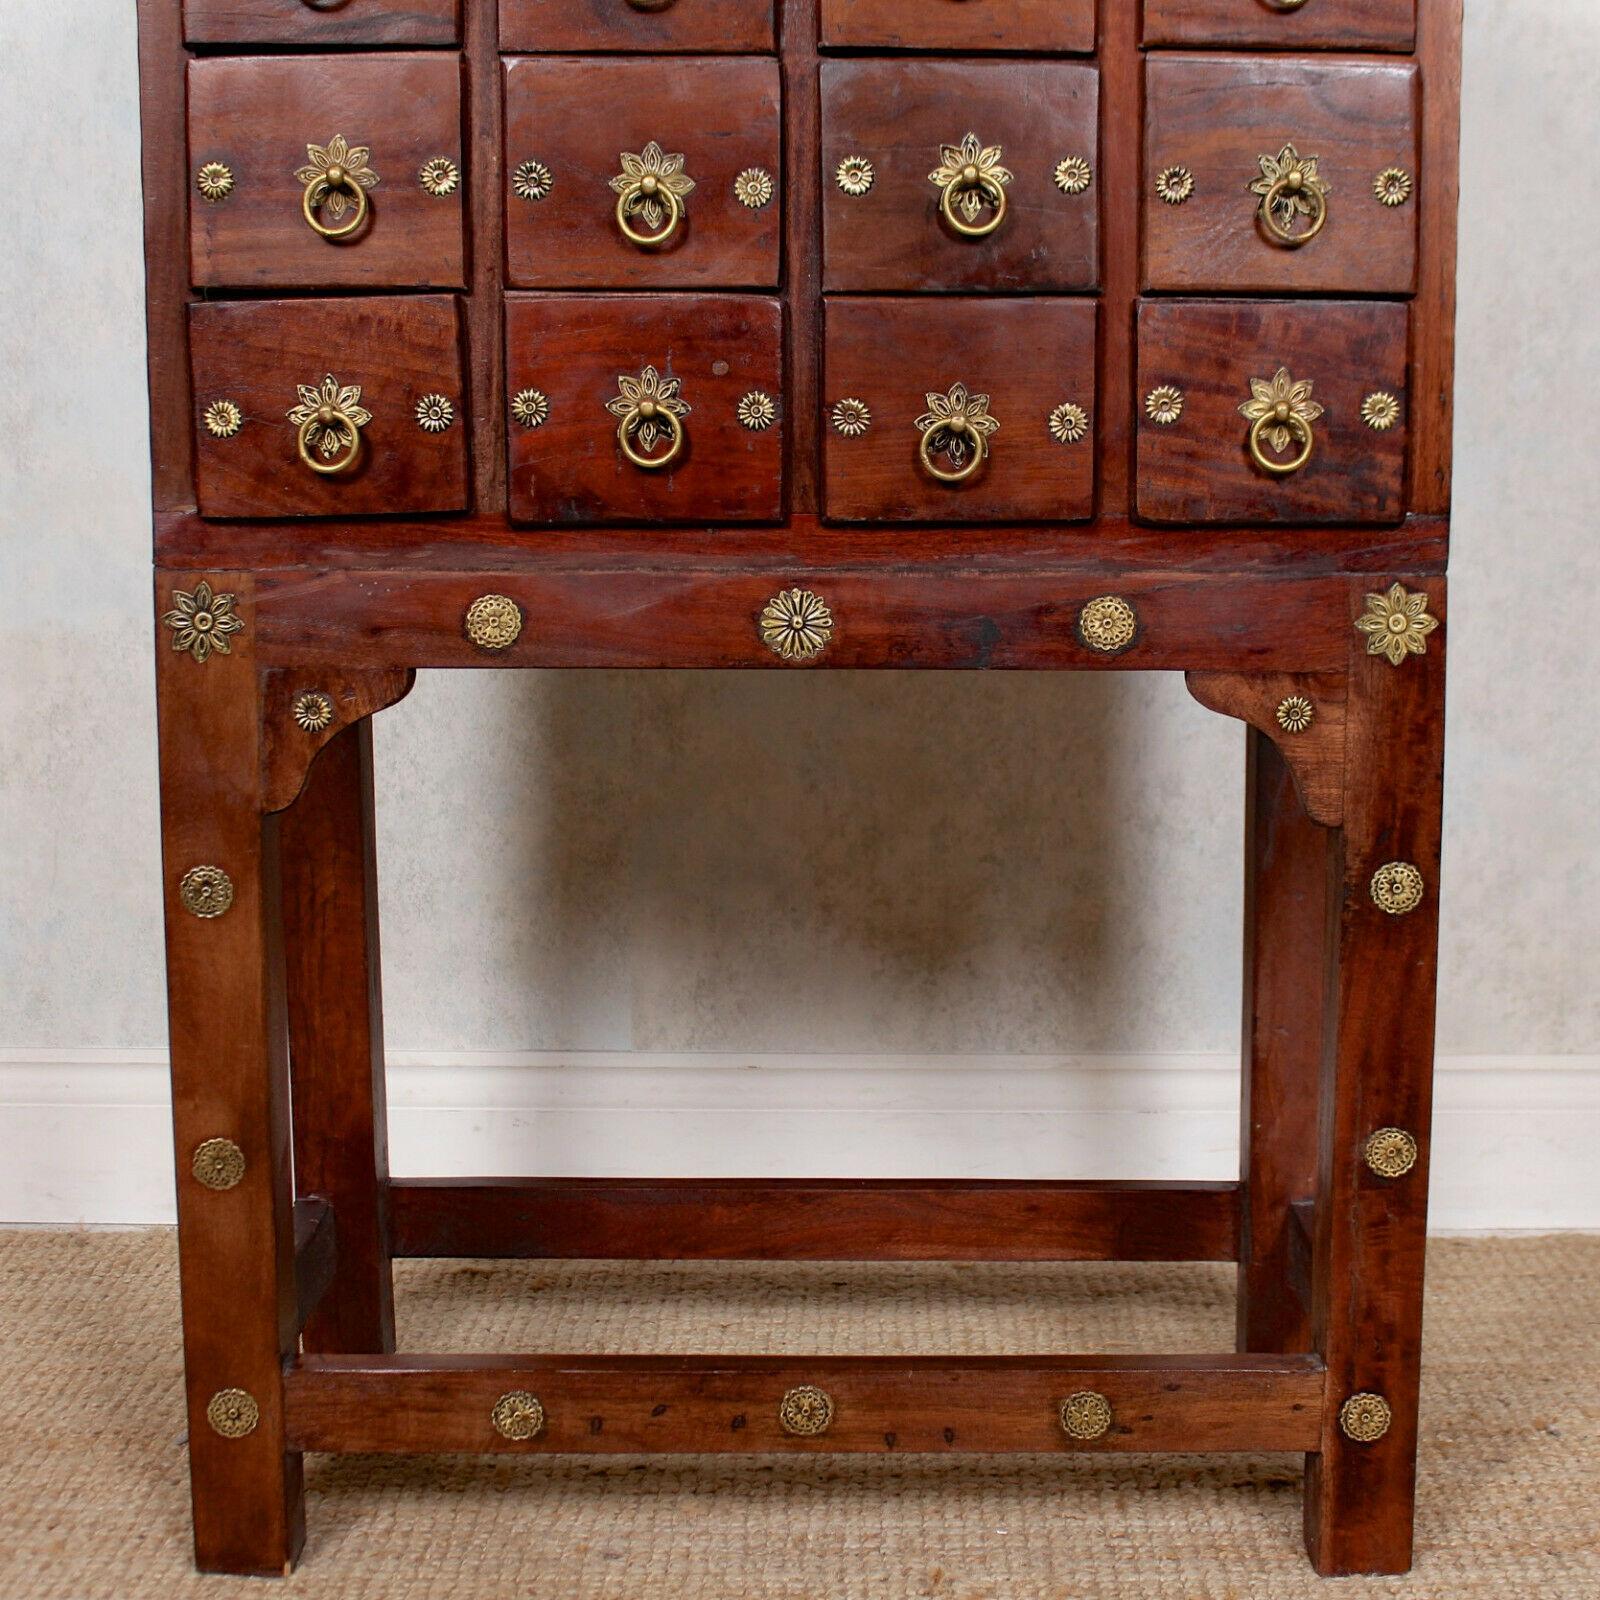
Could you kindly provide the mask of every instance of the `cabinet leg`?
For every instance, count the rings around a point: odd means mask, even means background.
[[[282,815],[282,878],[296,1185],[299,1196],[320,1196],[332,1207],[336,1246],[335,1275],[303,1332],[306,1350],[331,1353],[385,1353],[395,1348],[387,1187],[387,1147],[370,720],[363,718],[330,742],[314,759],[299,797]]]
[[[1401,1573],[1411,1564],[1433,1052],[1443,746],[1444,652],[1441,632],[1397,666],[1365,652],[1365,636],[1353,634],[1343,829],[1338,840],[1337,916],[1333,926],[1321,1089],[1319,1170],[1312,1295],[1313,1336],[1329,1374],[1322,1450],[1307,1458],[1305,1541],[1316,1569],[1325,1575]],[[1437,618],[1444,610],[1444,579],[1411,580]],[[1361,615],[1363,583],[1351,591],[1352,618]]]
[[[304,1537],[301,1459],[286,1449],[281,1363],[294,1349],[296,1322],[288,1089],[283,1013],[276,824],[260,813],[261,749],[252,583],[248,576],[157,573],[158,674],[164,890],[180,1257],[195,1552],[201,1570],[272,1575],[292,1566]],[[219,635],[227,649],[209,649],[206,635]]]

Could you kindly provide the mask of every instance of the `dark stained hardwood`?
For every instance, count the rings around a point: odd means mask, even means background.
[[[635,6],[624,0],[499,0],[499,46],[506,51],[692,53],[727,52],[763,52],[773,50],[775,34],[773,0],[678,0]],[[487,10],[494,0],[478,0]]]
[[[336,1225],[332,1208],[323,1198],[297,1199],[294,1204],[294,1233],[297,1327],[302,1330],[312,1320],[333,1282],[338,1267]]]
[[[1143,196],[1145,287],[1166,291],[1282,294],[1299,292],[1408,295],[1415,288],[1417,220],[1426,196],[1392,207],[1379,203],[1373,188],[1378,175],[1393,166],[1418,177],[1418,74],[1412,62],[1286,60],[1281,57],[1154,55],[1148,58]],[[1249,187],[1262,176],[1261,155],[1276,157],[1291,143],[1302,158],[1318,157],[1318,176],[1327,183],[1327,221],[1318,236],[1295,248],[1276,242],[1258,218],[1261,199]],[[1180,205],[1166,202],[1156,188],[1157,175],[1178,166],[1193,173],[1193,194]]]
[[[302,792],[311,764],[322,749],[363,720],[401,700],[414,685],[415,673],[407,668],[363,669],[324,666],[312,675],[293,667],[265,668],[261,674],[263,759],[261,809],[269,814],[290,806]],[[305,727],[296,718],[298,700],[310,692],[326,697],[333,716],[325,728]]]
[[[821,175],[824,288],[831,291],[1066,291],[1092,288],[1098,281],[1098,191],[1093,182],[1080,194],[1064,194],[1052,179],[1062,158],[1080,156],[1094,166],[1097,158],[1098,75],[1092,66],[1067,62],[967,63],[892,59],[825,62],[822,66]],[[960,235],[940,215],[941,190],[928,176],[941,166],[941,147],[959,146],[969,131],[986,147],[1000,147],[1000,164],[1015,175],[1005,187],[1008,211],[995,231],[982,239]],[[875,178],[866,194],[848,195],[836,180],[840,164],[853,155],[870,161]],[[992,217],[992,206],[980,215],[979,226]]]
[[[185,36],[191,44],[276,44],[306,46],[349,45],[449,45],[458,39],[461,0],[337,0],[332,6],[324,0],[183,0]]]
[[[1407,51],[1415,39],[1417,0],[1314,0],[1298,6],[1286,6],[1275,0],[1143,0],[1144,42],[1155,45],[1236,46],[1281,50],[1325,49]]]
[[[541,1179],[403,1179],[389,1184],[396,1255],[436,1257],[618,1259],[885,1260],[1231,1260],[1237,1257],[1237,1184],[1194,1183],[752,1179],[693,1180]]]
[[[778,62],[745,58],[581,58],[540,56],[505,62],[506,172],[512,175],[523,161],[536,158],[556,177],[544,199],[528,200],[505,184],[507,286],[526,288],[663,288],[774,287],[778,284],[784,195]],[[618,226],[612,178],[623,173],[621,152],[639,155],[650,142],[684,158],[683,170],[696,186],[683,202],[684,217],[663,245],[641,246],[629,240]],[[767,172],[773,197],[761,207],[746,206],[736,196],[735,179],[752,167]],[[642,218],[630,225],[648,235],[653,231]]]
[[[443,197],[426,191],[417,177],[425,162],[442,156],[464,173],[460,63],[455,55],[400,53],[198,59],[188,66],[190,174],[212,161],[223,162],[233,175],[233,192],[213,203],[188,183],[192,282],[204,287],[318,289],[465,286],[464,183]],[[295,174],[309,165],[308,143],[325,149],[335,136],[370,150],[369,168],[380,180],[368,191],[369,217],[348,239],[329,240],[316,233],[304,218],[304,187]],[[324,209],[317,213],[324,226],[343,226]]]
[[[947,51],[959,55],[987,51],[1089,53],[1095,46],[1095,0],[821,0],[821,42],[827,47]],[[1106,0],[1116,6],[1126,0]]]

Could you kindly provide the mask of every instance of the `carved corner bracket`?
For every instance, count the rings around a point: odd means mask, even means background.
[[[1300,801],[1313,822],[1332,828],[1342,826],[1348,682],[1345,674],[1189,672],[1184,677],[1192,698],[1212,711],[1244,721],[1271,739],[1289,767]]]
[[[387,668],[360,670],[270,668],[261,673],[262,759],[261,811],[267,814],[285,809],[299,796],[315,755],[345,729],[404,698],[415,682],[414,668]]]

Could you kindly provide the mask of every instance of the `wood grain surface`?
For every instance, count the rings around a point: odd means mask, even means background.
[[[1183,44],[1198,47],[1223,46],[1289,50],[1324,49],[1407,51],[1415,38],[1417,0],[1312,0],[1307,4],[1287,6],[1276,0],[1143,0],[1144,42],[1159,45]]]
[[[825,47],[947,51],[959,55],[988,51],[1087,53],[1094,49],[1095,0],[821,0],[821,41]],[[1106,0],[1115,6],[1125,0]]]
[[[766,52],[775,48],[774,0],[670,0],[665,4],[634,6],[626,0],[499,0],[499,46],[506,51],[691,53]],[[486,7],[492,0],[478,0]]]
[[[333,6],[301,0],[182,0],[185,37],[192,44],[279,44],[317,47],[332,45],[448,45],[458,41],[461,0],[344,0]]]

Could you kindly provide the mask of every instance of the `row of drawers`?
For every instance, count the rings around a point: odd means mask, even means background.
[[[498,0],[500,40],[504,49],[557,51],[762,52],[775,48],[775,0]],[[819,42],[825,47],[960,51],[1033,51],[1090,53],[1095,45],[1095,0],[819,0]],[[1329,48],[1409,51],[1415,42],[1416,0],[1143,0],[1142,36],[1147,45],[1192,44],[1294,49]],[[370,44],[449,45],[460,41],[461,0],[229,0],[184,0],[185,31],[189,43]]]
[[[510,288],[771,288],[779,284],[785,180],[779,64],[763,58],[531,58],[505,62],[505,277]],[[1172,55],[1148,63],[1142,208],[1144,287],[1157,291],[1409,294],[1415,285],[1418,76],[1414,64]],[[821,65],[823,284],[828,291],[1082,291],[1099,283],[1099,77],[1094,66],[1064,62],[986,63],[865,59]],[[460,65],[453,55],[401,54],[358,57],[210,58],[189,65],[191,277],[200,288],[465,287],[467,204]]]
[[[761,295],[510,295],[505,299],[510,517],[545,525],[773,521],[783,517],[787,414],[781,303]],[[1094,514],[1098,304],[1088,299],[829,297],[823,311],[823,514],[838,521],[960,523],[1086,520]],[[1137,311],[1136,515],[1156,523],[1383,523],[1402,518],[1407,428],[1408,307],[1391,301],[1147,301]],[[470,408],[465,388],[461,302],[451,295],[201,303],[190,308],[199,508],[205,516],[237,518],[445,513],[468,508]]]

